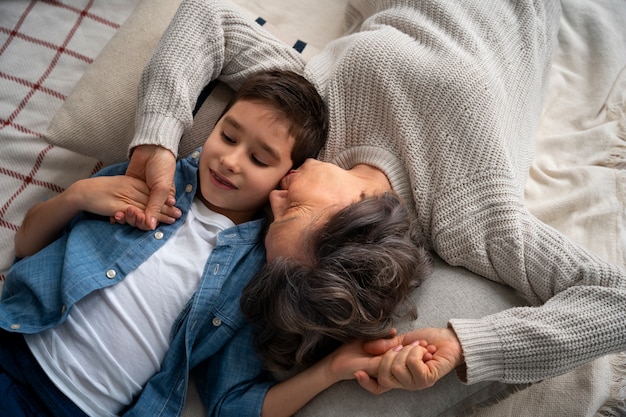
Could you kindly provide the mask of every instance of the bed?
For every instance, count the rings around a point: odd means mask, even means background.
[[[0,4],[0,285],[14,259],[13,237],[30,205],[64,190],[71,183],[127,156],[125,145],[132,134],[133,100],[140,71],[180,0],[64,0],[60,1],[4,0]],[[536,216],[605,259],[626,268],[626,47],[626,6],[623,0],[563,0],[563,18],[540,128],[537,134],[536,157],[526,185],[526,204]],[[352,382],[341,383],[324,392],[299,413],[303,416],[390,415],[567,416],[622,415],[624,411],[626,356],[618,354],[606,356],[567,374],[525,387],[505,387],[496,383],[468,387],[459,383],[452,374],[426,393],[393,392],[372,398]],[[347,0],[294,1],[278,0],[226,0],[307,58],[343,32],[343,10]],[[438,306],[438,315],[421,314],[417,322],[399,322],[400,330],[421,325],[443,325],[450,316],[462,314],[469,316],[489,313],[480,307],[486,299],[494,310],[524,302],[507,290],[435,259],[435,272],[413,296],[418,306]],[[198,123],[215,118],[231,92],[220,84],[214,88],[196,116]],[[202,415],[202,407],[192,386],[184,416]],[[433,298],[438,286],[456,287],[456,293],[442,299]],[[192,131],[180,154],[193,147],[196,132]],[[466,294],[477,290],[474,302],[468,302]]]

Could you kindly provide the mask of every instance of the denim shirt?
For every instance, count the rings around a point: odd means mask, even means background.
[[[190,370],[197,374],[196,382],[209,415],[229,416],[260,415],[263,399],[271,384],[255,352],[253,333],[250,326],[245,323],[239,305],[239,299],[244,287],[265,262],[265,253],[261,238],[264,220],[254,220],[222,231],[218,234],[217,243],[205,266],[197,291],[176,320],[171,331],[171,343],[160,371],[151,378],[139,396],[123,415],[130,416],[174,416],[182,414]],[[197,188],[197,165],[200,152],[196,151],[177,163],[175,179],[177,205],[184,215],[172,225],[159,225],[155,231],[143,231],[133,227],[109,223],[108,218],[82,213],[73,220],[64,235],[34,255],[17,261],[7,274],[0,306],[0,328],[23,333],[35,333],[57,325],[65,320],[72,305],[93,291],[112,285],[120,281],[164,244],[185,221]],[[116,175],[125,173],[127,162],[106,168],[96,175]]]

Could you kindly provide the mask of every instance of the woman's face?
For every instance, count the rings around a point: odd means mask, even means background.
[[[371,188],[371,179],[357,175],[351,170],[345,170],[333,164],[323,162],[313,159],[308,159],[301,167],[288,173],[280,182],[280,190],[271,191],[269,198],[274,220],[270,226],[265,241],[268,262],[279,257],[292,257],[299,258],[306,262],[307,258],[304,254],[304,243],[308,232],[311,228],[320,225],[332,215],[341,209],[363,198]]]

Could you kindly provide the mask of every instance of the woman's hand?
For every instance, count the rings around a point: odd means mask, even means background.
[[[369,353],[383,356],[376,374],[376,380],[363,374],[357,375],[357,380],[362,387],[375,394],[394,388],[399,388],[407,390],[418,390],[430,387],[449,372],[464,364],[461,346],[454,332],[447,328],[423,328],[388,339],[382,339],[364,343],[364,350]],[[428,347],[422,346],[424,340],[428,340]]]
[[[172,152],[158,145],[142,145],[134,148],[126,174],[128,176],[143,180],[148,188],[149,198],[143,209],[131,208],[128,212],[124,211],[116,212],[111,220],[121,223],[126,223],[144,230],[153,230],[164,214],[166,218],[171,218],[169,210],[163,211],[166,207],[172,207],[175,203],[174,179],[176,159]]]
[[[382,357],[370,354],[364,350],[363,345],[364,342],[360,340],[355,340],[341,346],[327,357],[329,361],[328,367],[328,371],[332,376],[333,381],[336,382],[355,378],[355,372],[359,371],[374,375],[376,374]]]

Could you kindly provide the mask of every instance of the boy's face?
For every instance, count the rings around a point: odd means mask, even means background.
[[[262,206],[267,202],[270,191],[276,188],[280,180],[292,167],[291,154],[296,139],[289,135],[288,124],[277,117],[276,110],[269,106],[252,101],[243,100],[235,103],[216,125],[203,146],[199,166],[200,197],[209,208],[228,217],[237,224],[251,219]]]

